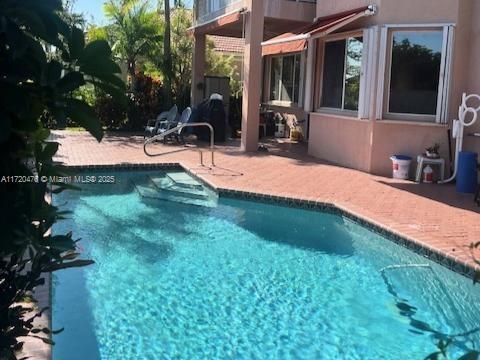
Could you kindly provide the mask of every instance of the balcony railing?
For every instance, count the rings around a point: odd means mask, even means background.
[[[200,24],[215,18],[224,14],[229,11],[232,11],[243,6],[244,0],[196,0],[195,3],[196,23]]]
[[[244,6],[244,0],[195,0],[195,23],[198,25],[209,21],[229,12],[237,10]],[[318,0],[285,0],[290,1],[304,3],[316,3]],[[273,0],[264,0],[268,2]]]

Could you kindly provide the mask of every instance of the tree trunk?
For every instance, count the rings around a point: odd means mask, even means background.
[[[127,61],[127,70],[128,74],[130,77],[130,91],[134,92],[136,87],[136,74],[135,70],[136,66],[136,62],[134,59],[130,59],[128,60]]]
[[[164,38],[164,82],[165,96],[165,100],[167,107],[171,107],[173,102],[172,97],[172,64],[171,41],[171,30],[170,7],[170,0],[164,0],[165,31]]]

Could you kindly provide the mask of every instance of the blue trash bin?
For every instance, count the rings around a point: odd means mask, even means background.
[[[460,151],[458,159],[458,165],[456,181],[456,188],[457,192],[466,193],[475,193],[477,185],[477,164],[478,154],[474,152]]]

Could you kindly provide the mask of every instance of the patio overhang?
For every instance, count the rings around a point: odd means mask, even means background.
[[[317,19],[312,23],[292,31],[280,35],[262,43],[262,56],[280,54],[291,53],[305,50],[307,46],[308,40],[319,38],[327,35],[361,18],[374,15],[376,12],[376,5],[370,5],[364,7],[358,8],[348,11],[331,15]]]
[[[186,30],[189,35],[202,34],[208,34],[214,31],[221,31],[222,28],[227,27],[232,24],[241,23],[241,17],[246,8],[241,8],[225,14],[224,14],[213,19],[193,27]]]

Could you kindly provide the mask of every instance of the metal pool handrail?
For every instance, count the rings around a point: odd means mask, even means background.
[[[158,156],[163,154],[151,154],[147,152],[146,147],[149,144],[157,140],[160,140],[171,134],[178,132],[187,127],[194,127],[205,126],[210,129],[210,141],[211,161],[211,165],[215,167],[214,158],[214,152],[215,148],[214,143],[214,128],[209,123],[203,122],[197,123],[191,123],[181,124],[173,128],[168,130],[165,132],[154,136],[145,140],[143,148],[144,152],[147,156]],[[201,149],[199,149],[200,158],[200,162],[203,167],[203,154]]]

